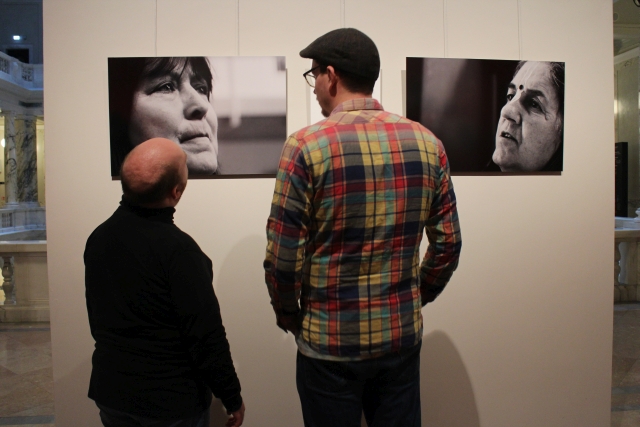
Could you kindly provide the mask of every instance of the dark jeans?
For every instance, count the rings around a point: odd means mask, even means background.
[[[360,427],[363,411],[368,427],[420,427],[421,419],[419,372],[421,343],[412,348],[377,358],[354,362],[337,362],[310,358],[297,352],[297,385],[301,403],[305,427]]]
[[[187,418],[174,420],[166,420],[143,417],[120,411],[108,408],[96,403],[100,411],[100,417],[102,422],[105,427],[209,427],[210,411],[208,409],[201,413]]]

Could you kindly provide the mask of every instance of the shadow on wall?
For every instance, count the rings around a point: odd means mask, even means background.
[[[55,419],[56,425],[63,426],[97,426],[101,425],[98,409],[93,400],[89,399],[87,395],[89,387],[89,381],[92,368],[91,351],[86,359],[84,360],[71,371],[59,379],[55,379],[55,370],[54,373],[54,391],[56,396],[62,392],[68,395],[80,397],[80,399],[74,400],[58,398],[55,402]],[[72,406],[61,407],[62,402]]]
[[[443,331],[435,331],[423,337],[423,344],[421,352],[421,385],[422,417],[423,425],[443,426],[451,426],[480,427],[479,416],[471,382],[463,361],[455,346],[448,336]]]
[[[231,349],[232,356],[241,384],[247,412],[243,426],[251,427],[302,426],[303,422],[295,380],[297,346],[291,334],[286,334],[277,327],[264,279],[264,271],[262,267],[266,246],[266,235],[251,235],[241,240],[231,248],[214,280],[216,293],[221,307],[221,312]],[[224,424],[220,416],[213,424],[213,419],[210,427],[222,427]],[[219,406],[211,412],[221,412],[220,403],[216,400],[213,404]]]

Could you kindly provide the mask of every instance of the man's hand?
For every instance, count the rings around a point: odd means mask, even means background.
[[[278,326],[286,332],[290,332],[297,337],[299,333],[299,325],[298,314],[283,314],[279,316],[279,317],[277,322]]]
[[[239,427],[243,424],[245,409],[244,401],[241,407],[239,410],[229,414],[230,416],[229,420],[226,422],[225,426],[228,427]]]

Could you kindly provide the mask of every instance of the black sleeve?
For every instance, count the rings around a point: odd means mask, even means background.
[[[211,262],[200,250],[184,250],[173,255],[169,275],[172,299],[175,303],[182,337],[193,364],[216,397],[220,399],[229,413],[234,412],[241,407],[240,383],[236,374],[220,313],[220,307],[212,286],[213,276]]]

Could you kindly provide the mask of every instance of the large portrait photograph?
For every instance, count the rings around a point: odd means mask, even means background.
[[[281,151],[286,137],[286,77],[285,58],[281,56],[255,57],[146,57],[108,58],[108,74],[111,176],[115,179],[119,178],[121,165],[128,152],[137,145],[151,138],[162,137],[176,142],[186,153],[190,178],[247,177],[275,176]]]
[[[452,173],[484,174],[507,173],[518,174],[557,173],[563,170],[565,62],[428,58],[406,58],[407,117],[422,124],[434,133],[443,143],[449,160]]]

